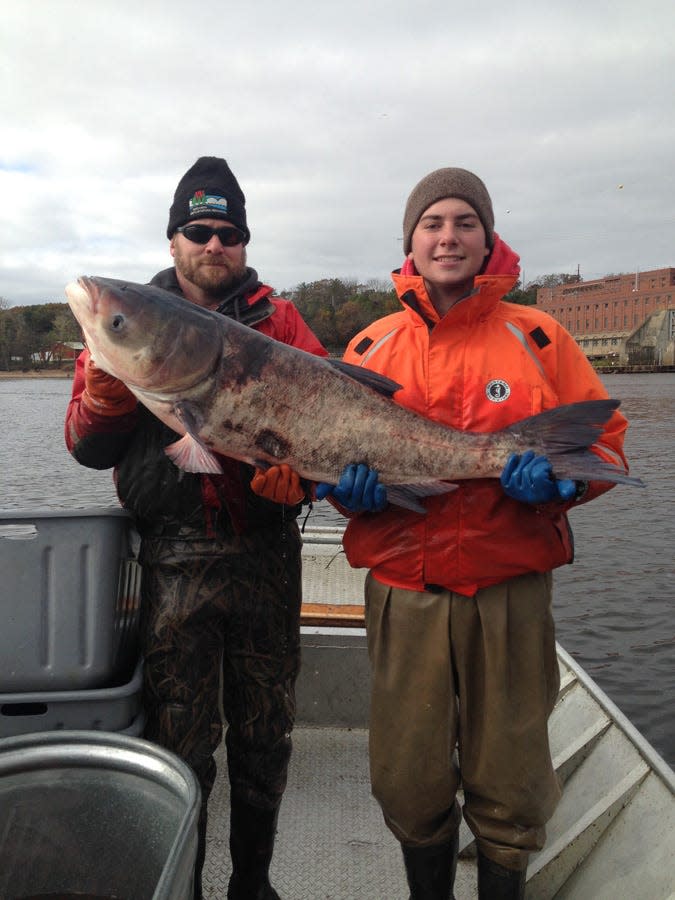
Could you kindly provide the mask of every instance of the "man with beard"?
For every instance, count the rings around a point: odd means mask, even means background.
[[[279,807],[286,782],[295,710],[294,687],[299,668],[299,622],[301,598],[300,537],[296,519],[306,490],[286,465],[260,473],[237,461],[220,456],[221,475],[190,474],[177,469],[163,450],[178,437],[139,403],[123,383],[99,370],[86,349],[79,358],[66,420],[66,445],[82,465],[99,469],[115,467],[115,480],[121,503],[132,512],[142,540],[143,594],[141,649],[144,660],[145,737],[177,753],[193,768],[201,784],[202,800],[194,896],[199,900],[204,859],[208,799],[217,772],[213,756],[223,734],[218,699],[221,679],[231,800],[230,833],[232,872],[227,895],[230,900],[280,900],[268,879]],[[258,330],[275,339],[321,356],[328,355],[291,302],[274,296],[247,264],[246,247],[250,239],[243,192],[224,158],[201,157],[179,182],[170,211],[167,233],[175,266],[156,274],[151,283]]]

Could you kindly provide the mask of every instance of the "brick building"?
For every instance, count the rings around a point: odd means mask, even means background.
[[[671,267],[651,271],[609,276],[591,281],[580,281],[549,288],[540,288],[537,292],[537,306],[549,313],[569,331],[590,358],[616,355],[625,356],[627,342],[649,318],[659,311],[675,310],[675,268]]]

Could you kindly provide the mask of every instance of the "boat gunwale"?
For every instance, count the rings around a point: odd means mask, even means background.
[[[557,655],[564,665],[573,672],[575,677],[583,688],[588,692],[609,717],[612,724],[616,725],[636,748],[642,757],[668,788],[675,795],[675,773],[666,761],[646,739],[620,709],[562,646],[556,641]]]

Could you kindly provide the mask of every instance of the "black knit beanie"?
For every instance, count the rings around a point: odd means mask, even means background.
[[[491,249],[494,241],[494,216],[491,199],[485,185],[480,178],[469,171],[461,168],[448,167],[435,170],[423,178],[415,187],[408,198],[403,218],[403,248],[406,255],[410,252],[412,234],[422,215],[429,206],[442,199],[450,197],[464,200],[475,210],[485,230],[487,247]]]
[[[247,226],[244,194],[225,160],[217,157],[200,157],[179,181],[170,211],[166,237],[171,238],[178,227],[194,219],[209,218],[224,219],[242,231],[245,235],[244,244],[250,240],[250,232]]]

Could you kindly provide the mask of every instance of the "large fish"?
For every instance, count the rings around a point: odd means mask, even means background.
[[[305,479],[335,484],[347,463],[362,462],[377,470],[392,502],[424,512],[419,498],[454,489],[451,483],[464,479],[499,477],[510,454],[531,449],[550,458],[556,477],[642,484],[588,451],[620,402],[607,399],[571,404],[522,420],[499,432],[481,433],[457,431],[400,406],[390,398],[400,386],[368,370],[315,356],[274,340],[231,319],[206,310],[156,287],[97,277],[84,277],[66,287],[67,300],[82,329],[95,364],[127,385],[141,403],[182,437],[165,449],[176,465],[187,471],[220,472],[215,452],[262,467],[286,462]]]

